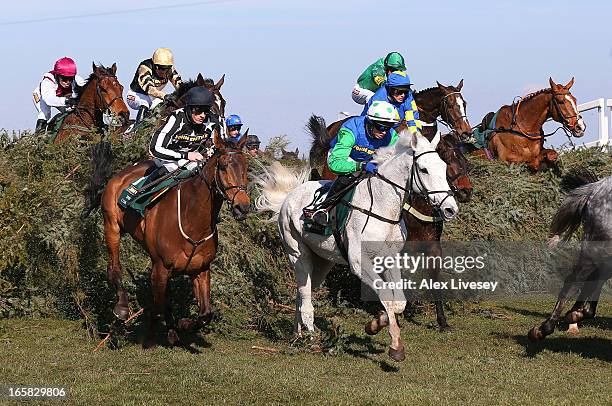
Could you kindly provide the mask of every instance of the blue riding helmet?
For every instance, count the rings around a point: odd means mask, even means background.
[[[409,77],[406,72],[400,71],[395,71],[388,75],[386,86],[388,88],[397,87],[404,88],[408,88],[412,85]]]
[[[226,125],[227,127],[234,126],[242,126],[243,124],[240,117],[237,115],[233,114],[226,118]]]

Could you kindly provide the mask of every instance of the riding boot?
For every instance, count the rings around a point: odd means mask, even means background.
[[[156,168],[147,176],[147,177],[140,189],[140,191],[143,191],[149,189],[148,186],[157,180],[161,178],[169,173],[168,169],[164,166],[160,166]]]
[[[36,123],[35,133],[43,133],[46,131],[47,121],[44,119],[38,119]]]
[[[322,226],[326,226],[329,224],[328,213],[336,204],[339,199],[344,195],[343,191],[346,191],[347,188],[357,180],[353,175],[340,175],[333,183],[324,200],[311,209],[304,208],[303,211],[305,217],[310,218],[316,223]]]
[[[134,124],[138,124],[140,122],[144,120],[149,110],[147,106],[141,105],[139,108],[136,119]]]

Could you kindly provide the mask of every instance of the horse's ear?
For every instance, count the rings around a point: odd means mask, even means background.
[[[298,155],[299,155],[299,148],[296,147],[295,154]]]
[[[436,149],[441,139],[441,132],[439,131],[437,131],[434,137],[431,142],[432,149]]]
[[[418,136],[417,132],[410,129],[406,129],[409,133],[410,141],[410,145],[414,152],[415,151],[417,150],[418,142]]]
[[[204,86],[205,82],[203,77],[201,73],[198,73],[198,75],[196,79],[196,85],[202,87],[200,86]]]
[[[244,134],[240,140],[237,145],[238,149],[242,149],[245,145],[247,141],[249,129],[248,127]]]
[[[442,89],[446,88],[441,84],[440,83],[439,81],[436,81],[437,86],[441,89]]]
[[[116,74],[117,68],[116,63],[112,63],[114,64],[111,66],[110,70],[114,77]]]
[[[213,132],[213,141],[214,145],[217,150],[223,149],[224,145],[224,143],[222,139],[221,138],[219,128],[216,128]]]
[[[214,87],[216,90],[220,90],[224,83],[225,74],[223,74],[219,81],[214,85]]]
[[[97,67],[95,63],[95,62],[92,61],[92,71],[93,73],[97,73],[98,68]]]
[[[551,87],[551,88],[555,88],[557,86],[555,82],[553,81],[552,77],[549,77],[549,83]]]
[[[572,78],[564,87],[568,90],[573,86],[574,82],[574,77],[572,77]]]
[[[457,86],[457,90],[460,91],[461,91],[461,90],[463,86],[463,79],[461,79],[461,80]]]

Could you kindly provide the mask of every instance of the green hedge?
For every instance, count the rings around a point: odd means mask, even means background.
[[[113,293],[106,281],[106,250],[103,244],[102,221],[99,210],[83,221],[80,216],[84,201],[83,191],[91,175],[90,149],[97,140],[89,142],[73,140],[60,146],[48,144],[44,137],[28,134],[12,142],[5,132],[0,138],[0,317],[51,314],[84,319],[92,330],[103,328],[112,318]],[[287,329],[275,316],[279,304],[293,306],[295,284],[279,240],[275,224],[267,221],[265,214],[251,215],[247,221],[238,223],[224,212],[220,232],[220,249],[212,270],[214,305],[223,319],[217,326],[250,326],[277,336]],[[445,238],[451,240],[543,240],[547,238],[549,223],[562,198],[559,178],[551,172],[531,174],[522,166],[470,159],[473,166],[471,176],[475,189],[472,201],[461,206],[458,218],[445,226]],[[122,263],[133,306],[149,304],[148,279],[149,259],[128,235],[122,239]],[[563,171],[576,167],[587,167],[601,176],[612,174],[612,153],[591,148],[561,154],[560,165]],[[317,297],[319,304],[342,304],[355,298],[354,290],[360,286],[344,267],[332,273],[324,290]],[[114,171],[147,157],[148,132],[143,130],[130,139],[113,141]],[[190,281],[179,278],[171,283],[170,296],[177,313],[193,309]],[[251,165],[252,170],[257,171],[258,165]]]

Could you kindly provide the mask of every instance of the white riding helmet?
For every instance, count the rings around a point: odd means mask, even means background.
[[[392,125],[399,124],[401,120],[399,114],[397,110],[394,106],[389,103],[385,101],[374,101],[370,107],[368,108],[366,117],[373,122],[383,123]]]

